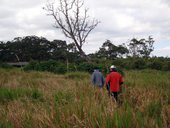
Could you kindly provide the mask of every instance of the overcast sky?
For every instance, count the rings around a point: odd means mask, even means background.
[[[128,42],[128,41],[134,37],[139,39],[146,38],[151,34],[155,41],[154,45],[155,49],[152,55],[163,56],[170,56],[170,0],[85,0],[85,6],[89,8],[89,14],[92,18],[94,17],[102,22],[96,27],[96,29],[92,31],[87,40],[88,43],[82,48],[88,53],[93,53],[99,49],[103,43],[108,39],[112,41],[116,45]],[[47,0],[0,0],[0,40],[3,41],[11,40],[16,37],[20,37],[32,35],[41,36],[46,38],[49,40],[57,39],[66,40],[68,43],[71,40],[66,39],[60,31],[52,27],[54,21],[51,17],[47,16],[45,11],[41,8],[47,3]]]

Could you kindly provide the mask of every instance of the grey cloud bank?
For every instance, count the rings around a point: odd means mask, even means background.
[[[152,54],[159,56],[170,56],[170,22],[170,0],[144,0],[140,1],[134,0],[107,0],[103,1],[93,0],[85,0],[85,4],[89,9],[89,13],[90,17],[95,18],[100,20],[101,22],[93,32],[90,35],[87,40],[87,44],[82,48],[88,53],[94,52],[98,50],[106,39],[111,40],[114,44],[118,44],[125,43],[130,39],[134,37],[139,38],[147,38],[150,34],[155,40],[155,50]],[[42,36],[50,40],[57,39],[62,39],[71,42],[70,40],[66,39],[60,31],[52,27],[54,21],[51,17],[47,16],[45,11],[41,8],[46,5],[46,0],[0,0],[0,40],[4,41],[11,40],[15,37],[33,35]]]

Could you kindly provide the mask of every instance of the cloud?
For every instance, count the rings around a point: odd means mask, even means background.
[[[54,31],[51,33],[56,33],[57,35],[57,31],[52,27],[53,21],[53,19],[49,17],[47,17],[45,12],[42,8],[44,4],[40,3],[40,5],[33,3],[35,2],[29,4],[29,6],[31,6],[26,8],[22,7],[24,9],[16,8],[11,8],[4,6],[3,5],[1,9],[0,7],[0,12],[4,11],[4,13],[0,13],[0,40],[11,40],[16,37],[20,36],[37,35],[41,36],[40,33],[43,35],[46,35],[47,38],[48,36],[45,34],[50,32],[48,31]],[[54,34],[51,34],[50,33],[49,38],[52,38],[51,35],[53,35],[53,38],[55,37]],[[1,3],[6,2],[8,1],[1,1]],[[17,2],[21,2],[19,1],[16,1],[16,3],[18,4]],[[25,4],[23,3],[22,2],[19,4]],[[30,5],[34,5],[33,4],[35,5],[33,6]],[[14,6],[13,3],[12,5]],[[26,4],[28,3],[24,3]],[[59,37],[61,37],[60,35]]]
[[[166,48],[158,49],[156,50],[158,51],[170,51],[170,47],[164,47]]]
[[[155,45],[157,49],[164,47],[170,47],[170,43],[166,43],[170,40],[169,32],[170,34],[170,7],[170,0],[143,0],[139,1],[135,0],[118,0],[120,1],[110,0],[99,1],[93,0],[85,0],[85,4],[89,9],[89,14],[91,18],[96,18],[102,22],[92,31],[87,39],[87,43],[83,47],[86,52],[93,52],[99,49],[104,41],[108,39],[117,45],[126,42],[133,37],[138,38],[147,38],[150,34],[155,40]],[[72,41],[66,38],[65,38],[61,31],[53,27],[54,20],[52,17],[46,16],[46,12],[41,8],[46,5],[47,0],[0,0],[0,40],[10,40],[14,38],[14,37],[31,35],[46,36],[44,37],[51,40],[54,39],[59,39],[66,40],[70,43]],[[157,54],[158,50],[153,53]],[[170,56],[170,53],[167,54]]]
[[[18,9],[16,10],[20,9],[31,8],[37,6],[38,6],[44,2],[46,2],[46,0],[11,0],[13,1],[9,0],[1,0],[0,3],[1,7],[6,7],[14,9]]]
[[[157,56],[162,56],[166,57],[170,55],[170,47],[169,46],[167,47],[156,49],[154,50],[153,54]]]
[[[170,5],[170,1],[168,0],[162,0],[163,3],[169,6]]]

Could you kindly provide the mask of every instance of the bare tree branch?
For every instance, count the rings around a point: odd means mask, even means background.
[[[81,55],[85,57],[85,54],[83,50],[82,51],[82,46],[86,43],[86,39],[91,31],[98,25],[99,21],[94,19],[90,20],[88,14],[87,16],[88,10],[87,8],[83,8],[84,2],[83,0],[59,0],[59,4],[56,8],[55,3],[47,3],[46,7],[44,9],[47,11],[48,15],[53,17],[55,21],[54,27],[61,29],[61,30],[65,36],[73,40],[75,44]]]

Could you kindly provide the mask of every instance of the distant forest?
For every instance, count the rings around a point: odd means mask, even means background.
[[[128,44],[114,45],[113,41],[107,40],[105,41],[99,49],[99,50],[94,53],[86,55],[89,58],[90,62],[86,62],[83,57],[79,53],[74,44],[74,43],[69,44],[65,41],[60,40],[56,40],[50,41],[43,37],[31,36],[27,36],[25,37],[19,37],[15,38],[11,41],[5,41],[7,42],[0,41],[0,62],[2,63],[13,62],[30,62],[34,61],[38,62],[49,61],[54,61],[59,62],[65,64],[69,64],[67,63],[78,65],[84,63],[89,63],[95,65],[95,64],[99,65],[103,65],[100,67],[105,67],[109,65],[110,64],[114,64],[118,66],[119,67],[127,69],[143,69],[148,68],[160,70],[170,70],[170,58],[164,57],[162,57],[150,56],[152,51],[154,50],[154,41],[152,37],[150,36],[146,39],[138,39],[134,38],[130,40]]]

